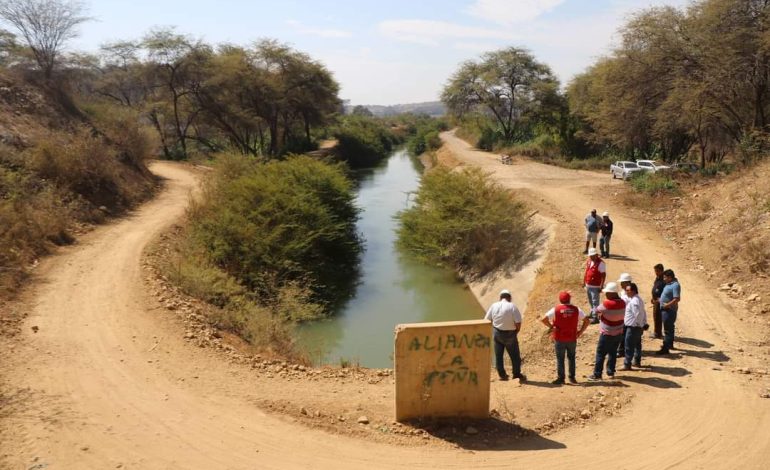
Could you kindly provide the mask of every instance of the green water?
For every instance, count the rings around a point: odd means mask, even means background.
[[[393,339],[394,326],[401,323],[445,321],[482,318],[483,310],[467,287],[455,277],[451,271],[429,267],[396,248],[397,213],[407,207],[407,196],[418,189],[422,166],[419,161],[402,150],[398,150],[379,167],[359,172],[356,176],[359,182],[357,205],[363,210],[357,228],[365,239],[366,250],[361,258],[361,278],[354,295],[331,319],[304,325],[300,329],[300,339],[316,363],[340,364],[340,358],[368,367],[392,367]]]

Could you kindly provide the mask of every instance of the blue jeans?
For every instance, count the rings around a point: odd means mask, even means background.
[[[590,315],[592,318],[596,318],[596,314],[595,310],[600,304],[600,297],[601,287],[596,287],[586,286],[586,290],[589,304],[590,308]]]
[[[632,359],[635,364],[641,364],[642,348],[643,327],[626,327],[625,336],[625,359],[624,364],[626,367],[630,367],[632,363]]]
[[[554,341],[555,347],[558,380],[565,380],[565,371],[564,362],[566,353],[568,359],[569,371],[569,377],[574,379],[576,372],[576,341],[566,342]]]
[[[602,235],[599,241],[600,249],[601,256],[606,257],[610,257],[610,246],[611,234],[609,235]]]
[[[608,335],[600,334],[596,352],[594,371],[594,377],[601,377],[603,372],[605,356],[607,359],[607,375],[615,375],[616,359],[617,359],[616,354],[619,342],[623,339],[621,335],[610,336]]]
[[[675,324],[677,317],[677,311],[675,308],[674,310],[661,308],[661,314],[664,332],[663,344],[663,348],[668,349],[673,349],[674,345],[675,328]]]
[[[494,340],[494,348],[496,363],[496,367],[499,377],[508,377],[504,367],[504,355],[503,350],[507,351],[512,363],[512,370],[514,378],[521,376],[521,360],[519,346],[517,336],[517,331],[513,330],[500,330],[494,328],[493,338]]]

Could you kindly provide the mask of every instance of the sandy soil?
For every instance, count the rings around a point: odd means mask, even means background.
[[[79,244],[44,262],[29,300],[31,310],[18,335],[0,345],[3,373],[0,391],[0,465],[4,468],[386,468],[529,467],[552,468],[566,464],[576,468],[763,468],[770,451],[770,401],[759,398],[768,378],[756,370],[767,361],[767,352],[744,353],[757,340],[751,327],[735,320],[739,313],[719,300],[698,273],[679,272],[685,295],[679,319],[680,349],[670,358],[646,358],[652,368],[647,372],[618,373],[620,380],[597,389],[587,386],[552,389],[544,385],[549,376],[533,377],[533,385],[493,382],[493,396],[506,396],[497,412],[513,412],[525,427],[500,426],[474,440],[455,438],[426,429],[418,433],[428,444],[405,446],[366,437],[398,426],[374,418],[367,427],[354,422],[359,414],[387,415],[392,398],[391,378],[368,372],[338,372],[322,381],[311,376],[333,374],[293,370],[278,381],[283,365],[246,365],[238,354],[225,362],[220,351],[198,347],[187,338],[176,311],[171,315],[148,290],[139,259],[147,244],[181,216],[196,179],[182,166],[157,162],[152,170],[167,179],[167,191],[128,217],[84,237]],[[483,166],[508,188],[524,189],[540,211],[556,222],[557,245],[560,233],[578,233],[584,213],[592,206],[612,211],[617,225],[614,252],[624,256],[609,263],[611,277],[627,270],[646,286],[652,281],[649,267],[661,260],[676,269],[682,262],[672,247],[636,216],[605,204],[603,194],[623,187],[605,175],[561,169],[524,161],[502,166],[494,155],[475,151],[449,133],[444,135],[447,145],[460,163]],[[556,410],[590,398],[598,409],[622,407],[626,401],[612,390],[634,389],[634,404],[619,416],[547,433],[533,433],[526,423],[530,403]],[[308,414],[330,423],[343,421],[353,428],[381,429],[362,436],[334,434],[302,424]],[[530,323],[548,300],[544,293],[530,302]],[[294,411],[280,416],[263,411],[286,401]],[[549,275],[545,286],[576,281],[569,276]],[[590,336],[580,345],[585,358],[591,355]],[[570,248],[566,244],[550,251],[549,258]],[[318,407],[297,408],[303,397]],[[734,373],[749,366],[755,373]],[[581,260],[578,246],[573,260]]]

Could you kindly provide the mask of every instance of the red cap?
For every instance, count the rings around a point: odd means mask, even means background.
[[[570,293],[566,291],[563,291],[559,293],[559,301],[563,304],[567,304],[571,301],[571,297]]]

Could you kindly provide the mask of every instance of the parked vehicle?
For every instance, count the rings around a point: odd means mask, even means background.
[[[625,180],[629,178],[632,174],[636,172],[643,171],[635,162],[627,161],[618,161],[610,166],[610,169],[613,179],[618,178]]]
[[[636,162],[639,168],[643,170],[648,172],[655,173],[659,171],[664,171],[670,169],[670,167],[662,164],[654,160],[637,160]]]
[[[679,162],[671,165],[671,169],[675,171],[690,173],[694,173],[699,172],[700,168],[697,164],[690,162]]]

